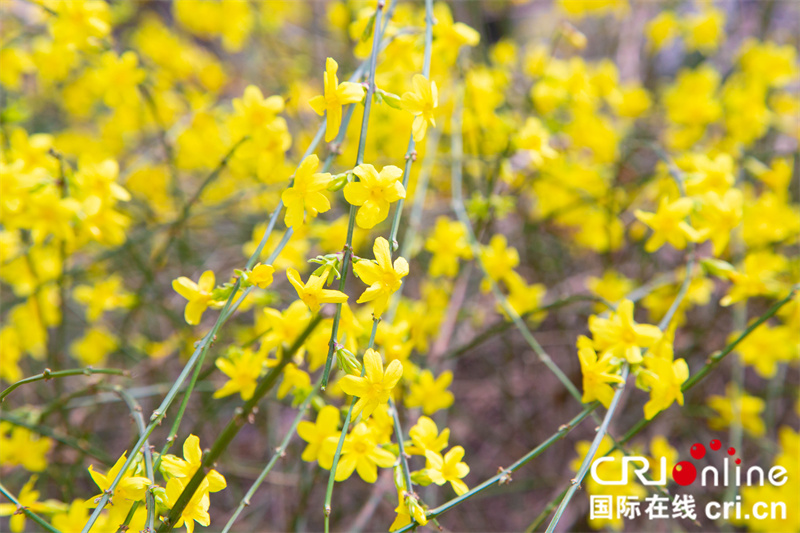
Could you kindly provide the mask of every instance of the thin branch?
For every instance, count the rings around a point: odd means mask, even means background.
[[[209,451],[203,454],[203,458],[200,466],[185,487],[178,499],[173,505],[168,517],[164,520],[158,529],[158,533],[166,533],[171,530],[180,518],[184,510],[206,476],[207,472],[227,448],[230,443],[249,419],[258,403],[272,388],[284,369],[322,319],[322,315],[317,314],[306,327],[289,348],[284,351],[280,360],[257,386],[252,396],[244,405],[237,409],[234,416],[228,423]]]
[[[23,385],[39,381],[45,381],[58,378],[81,375],[91,376],[97,374],[130,376],[127,371],[118,369],[102,368],[95,369],[91,367],[85,367],[87,368],[63,370],[53,372],[48,367],[41,373],[18,381],[8,387],[0,393],[0,402],[4,401],[7,396],[16,389]]]

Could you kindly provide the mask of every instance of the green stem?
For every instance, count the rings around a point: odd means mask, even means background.
[[[383,0],[378,0],[375,16],[372,50],[369,60],[369,68],[368,81],[355,167],[363,163],[370,114],[375,87],[375,73],[377,65],[377,60],[384,27],[381,23],[384,5]],[[344,291],[352,254],[352,245],[356,214],[356,206],[350,205],[348,227],[341,268],[339,290]],[[343,304],[339,302],[335,313],[329,345],[329,350],[322,376],[321,390],[325,390],[327,386],[335,350],[338,343],[338,331]],[[390,18],[391,13],[387,13],[387,25]]]
[[[329,532],[332,495],[335,479],[336,472],[344,442],[348,431],[353,411],[357,398],[353,397],[347,414],[345,419],[333,459],[326,491],[326,495],[324,508],[325,526],[325,533]],[[373,347],[379,321],[374,319],[367,350]],[[365,376],[365,365],[362,364],[361,376]]]
[[[580,485],[588,470],[601,443],[607,432],[611,420],[616,410],[625,387],[629,370],[628,364],[624,363],[622,374],[621,376],[623,380],[620,386],[616,391],[600,427],[598,430],[589,450],[586,454],[577,473],[575,478],[571,480],[571,485],[568,489],[564,497],[561,501],[545,533],[552,533],[557,525],[564,511]]]
[[[545,508],[526,529],[526,533],[533,533],[544,521],[558,504],[562,501],[570,487],[568,486],[555,498],[549,502]]]
[[[152,413],[149,424],[133,448],[125,463],[99,501],[96,508],[83,528],[82,533],[88,533],[96,521],[105,506],[108,502],[113,492],[139,451],[155,428],[165,418],[167,410],[174,400],[186,379],[195,366],[201,366],[207,352],[217,333],[229,315],[227,313],[240,286],[241,280],[237,279],[229,297],[211,330],[207,333],[196,347],[194,352],[158,408]],[[263,248],[264,241],[263,237],[259,248]]]
[[[94,369],[90,367],[79,369],[62,370],[53,372],[48,369],[41,373],[21,380],[11,385],[0,393],[0,402],[4,401],[6,397],[17,388],[23,385],[39,381],[71,376],[83,375],[90,376],[95,374],[118,375],[128,376],[128,372],[120,369],[110,369],[104,368]]]
[[[117,530],[117,533],[126,533],[129,529],[129,525],[133,518],[141,503],[141,501],[135,501],[132,505],[127,514],[122,524],[120,524]]]
[[[500,321],[477,335],[469,342],[445,354],[442,358],[455,358],[480,345],[496,335],[503,333],[514,326],[513,322],[504,321]],[[523,320],[538,313],[566,306],[576,302],[599,302],[613,309],[614,305],[602,298],[591,295],[577,294],[553,302],[549,304],[543,305],[533,310],[520,315]]]
[[[260,400],[272,389],[283,370],[289,363],[311,333],[322,320],[322,316],[317,314],[289,348],[285,350],[279,362],[265,377],[257,386],[251,398],[241,407],[236,410],[236,414],[228,423],[209,451],[203,454],[203,458],[200,466],[185,487],[178,499],[174,504],[168,516],[158,529],[158,533],[166,533],[171,530],[180,518],[184,510],[206,476],[208,471],[227,448],[230,443],[244,425]]]
[[[426,78],[430,78],[430,69],[432,49],[433,9],[433,0],[425,0],[426,12],[426,23],[423,66],[422,75]],[[405,165],[403,177],[403,184],[407,192],[412,163],[415,161],[417,156],[415,142],[412,132],[409,136],[408,146],[405,156]],[[404,197],[398,200],[392,224],[389,241],[394,252],[398,249],[397,235],[404,205]]]
[[[405,484],[407,492],[412,492],[413,489],[412,482],[410,475],[410,469],[408,463],[408,457],[405,451],[404,436],[401,425],[400,424],[398,410],[393,398],[390,395],[389,404],[392,415],[396,437],[398,442],[398,450],[401,463],[401,467],[404,477]]]
[[[143,448],[146,475],[151,484],[146,493],[146,507],[147,513],[145,531],[150,532],[154,531],[154,524],[156,512],[155,507],[155,499],[152,491],[155,481],[152,453],[149,443],[145,441]],[[137,425],[140,436],[144,434],[146,428],[141,406],[138,403],[130,394],[119,386],[109,388],[125,402],[128,407]]]

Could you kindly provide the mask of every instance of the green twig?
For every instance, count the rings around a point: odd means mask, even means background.
[[[145,473],[151,484],[146,493],[146,508],[147,512],[145,530],[149,532],[153,532],[156,512],[154,495],[151,488],[155,486],[155,480],[152,453],[149,443],[146,440],[142,449],[144,457],[145,469]],[[141,407],[135,399],[126,391],[121,387],[115,386],[108,389],[118,395],[128,407],[133,418],[137,426],[140,436],[144,434],[146,428]]]
[[[332,496],[336,472],[344,442],[351,422],[352,414],[357,398],[353,397],[344,422],[333,459],[326,490],[326,494],[324,508],[324,515],[325,533],[329,532]],[[373,347],[379,320],[374,320],[367,350]],[[365,376],[365,365],[362,363],[361,376]]]
[[[322,316],[318,313],[310,322],[289,348],[284,351],[280,360],[257,386],[252,396],[244,405],[237,409],[235,415],[228,423],[220,435],[214,442],[210,450],[203,454],[203,458],[200,466],[185,487],[178,499],[173,505],[168,517],[164,520],[158,529],[158,533],[166,533],[171,530],[180,518],[186,506],[197,490],[205,477],[208,471],[222,454],[239,431],[247,422],[258,402],[272,389],[283,370],[292,359],[311,333],[321,321]]]
[[[39,381],[71,376],[83,375],[90,376],[97,374],[114,375],[119,375],[128,376],[128,372],[123,370],[117,369],[100,368],[96,369],[89,367],[79,369],[73,369],[56,371],[54,372],[49,369],[45,369],[42,373],[20,380],[8,387],[0,393],[0,402],[4,401],[6,397],[17,388],[23,385]]]
[[[580,486],[583,479],[588,471],[598,449],[608,430],[608,427],[618,405],[625,388],[625,384],[628,376],[629,368],[627,363],[623,363],[622,382],[615,392],[612,400],[600,427],[597,432],[589,450],[586,454],[577,473],[575,478],[571,480],[571,485],[568,489],[564,497],[561,501],[545,533],[552,533],[554,530],[571,499]]]
[[[363,116],[355,166],[360,165],[363,161],[370,114],[375,87],[375,73],[377,65],[377,59],[383,31],[386,27],[381,25],[384,4],[383,0],[378,0],[375,16],[372,50],[369,60],[369,68],[367,88],[365,99]],[[344,290],[352,256],[352,244],[355,225],[356,211],[356,206],[350,205],[347,234],[341,266],[341,273],[339,287],[339,292]],[[329,350],[322,376],[321,390],[326,390],[334,353],[338,342],[338,331],[342,310],[343,303],[337,303],[329,344]],[[390,19],[391,11],[387,15],[386,25]]]
[[[430,70],[432,47],[432,32],[434,23],[433,18],[433,0],[425,0],[426,12],[426,22],[423,66],[422,75],[426,78],[430,78]],[[408,146],[405,156],[405,165],[403,177],[403,185],[407,193],[410,176],[411,166],[417,157],[415,140],[412,132],[409,136]],[[404,205],[404,198],[400,198],[397,203],[391,228],[389,242],[394,252],[398,249],[397,235]]]

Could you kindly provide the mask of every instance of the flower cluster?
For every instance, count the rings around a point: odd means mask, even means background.
[[[704,421],[675,433],[726,432],[790,473],[787,486],[743,488],[742,501],[784,501],[792,509],[787,528],[800,529],[800,437],[784,419],[796,416],[797,367],[800,362],[797,155],[800,140],[797,48],[777,19],[794,20],[798,6],[683,0],[655,5],[618,0],[555,0],[552,7],[505,1],[451,9],[447,2],[338,0],[323,3],[239,0],[176,0],[162,4],[78,0],[8,0],[0,3],[0,285],[1,467],[4,477],[0,518],[16,533],[34,520],[64,531],[170,530],[236,521],[278,460],[300,493],[290,514],[331,525],[392,477],[397,501],[352,515],[398,531],[432,523],[451,507],[428,504],[466,501],[495,482],[504,484],[531,456],[482,484],[515,445],[557,430],[563,438],[576,409],[642,422],[629,438],[673,405],[670,415]],[[679,421],[648,430],[649,457],[666,457],[670,473],[678,454],[663,435]],[[646,453],[602,431],[595,457]],[[649,489],[630,474],[629,484],[612,489],[617,496],[643,497]],[[757,532],[785,524],[739,517],[734,524]],[[535,482],[559,479],[567,465],[553,461]],[[584,471],[591,443],[579,442],[573,471]],[[587,519],[594,529],[620,529],[626,524],[617,519]],[[521,30],[534,13],[552,34]],[[449,529],[501,527],[460,518]],[[589,479],[575,479],[590,494],[609,493]],[[604,464],[602,477],[620,479],[617,461]],[[300,507],[325,496],[325,515]],[[511,427],[520,420],[534,420],[519,439]],[[702,395],[687,391],[713,372]],[[181,457],[167,453],[179,436],[184,437]],[[93,480],[97,495],[79,493]],[[647,393],[622,394],[629,385]]]

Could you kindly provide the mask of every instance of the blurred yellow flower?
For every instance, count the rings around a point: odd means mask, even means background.
[[[421,74],[418,74],[413,77],[413,91],[407,92],[402,95],[401,102],[402,108],[412,113],[415,117],[412,126],[412,133],[415,142],[419,142],[424,139],[426,131],[428,126],[435,127],[434,109],[438,106],[438,90],[435,82],[429,80]]]

